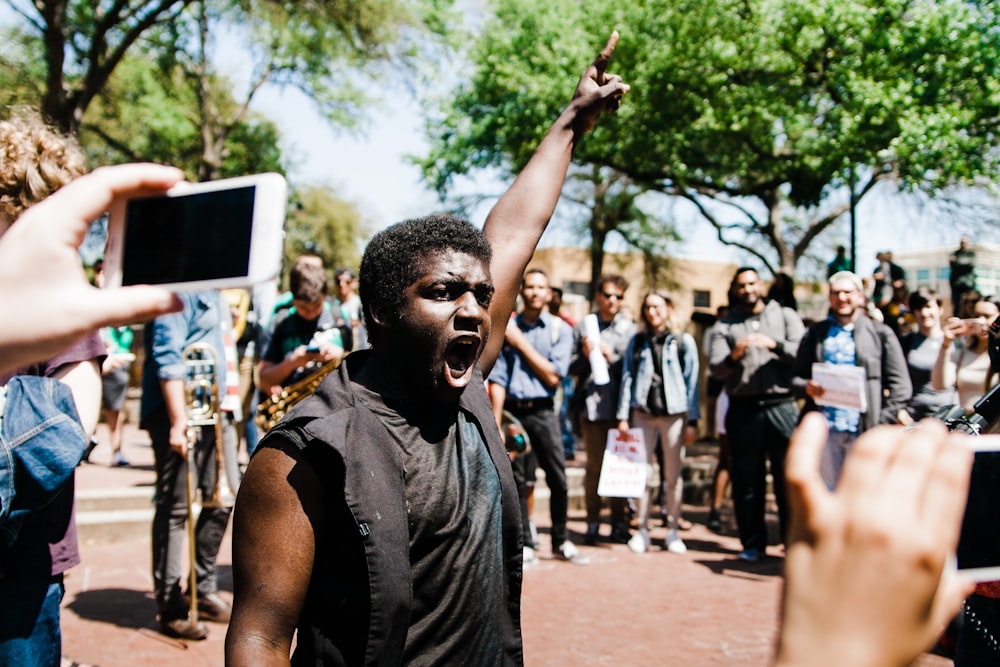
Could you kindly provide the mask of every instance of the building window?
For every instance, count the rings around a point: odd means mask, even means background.
[[[937,269],[937,277],[939,281],[948,281],[950,274],[950,266],[944,266]]]
[[[711,308],[711,294],[709,290],[693,290],[693,306],[696,308]]]
[[[931,270],[928,268],[922,268],[916,270],[916,279],[918,284],[925,284],[930,282],[931,274]]]

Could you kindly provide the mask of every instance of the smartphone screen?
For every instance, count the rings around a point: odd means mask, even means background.
[[[956,556],[958,569],[962,571],[982,570],[982,575],[974,577],[978,580],[999,579],[996,573],[1000,567],[1000,451],[975,451],[968,499],[962,525],[960,538]]]
[[[134,199],[127,202],[123,232],[122,285],[185,283],[248,276],[256,185],[235,188],[168,197],[162,196]]]

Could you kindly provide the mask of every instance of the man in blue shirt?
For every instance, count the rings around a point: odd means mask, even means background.
[[[555,557],[584,565],[588,561],[568,538],[566,529],[568,502],[565,468],[565,454],[562,444],[557,414],[554,408],[554,397],[562,379],[567,375],[573,348],[573,333],[561,319],[550,314],[547,309],[551,294],[548,276],[542,269],[533,268],[524,273],[521,286],[522,312],[507,322],[504,347],[489,378],[492,403],[498,424],[505,409],[522,421],[532,446],[532,455],[515,459],[515,474],[522,500],[524,559],[527,566],[535,560],[535,546],[530,526],[524,479],[533,471],[535,463],[544,470],[551,496],[549,501],[552,524],[552,552]]]
[[[156,479],[155,508],[152,529],[152,557],[155,593],[161,631],[170,636],[192,640],[204,640],[209,632],[204,625],[189,616],[189,605],[181,591],[181,561],[187,516],[187,449],[190,442],[195,450],[195,482],[207,499],[215,487],[215,429],[208,427],[190,428],[185,387],[189,373],[183,357],[185,348],[194,343],[209,343],[216,354],[216,386],[225,387],[226,366],[222,336],[222,316],[229,317],[228,308],[223,308],[218,291],[178,294],[185,307],[181,312],[163,316],[146,325],[144,333],[145,357],[142,382],[141,427],[149,432],[155,457]],[[197,592],[187,591],[187,595],[197,594],[199,616],[206,620],[227,623],[230,615],[230,604],[217,594],[216,559],[232,508],[204,504],[198,517],[195,534]]]
[[[898,416],[913,392],[904,356],[898,339],[888,327],[865,316],[865,298],[861,279],[852,272],[843,271],[834,274],[829,281],[830,314],[828,319],[817,323],[808,329],[798,348],[793,385],[807,400],[804,411],[821,409],[827,419],[829,432],[821,463],[821,473],[829,488],[834,488],[848,452],[860,433],[879,424],[898,422]],[[815,402],[826,394],[824,387],[812,377],[815,363],[856,366],[864,370],[864,391],[866,407],[863,411],[842,406],[827,405],[819,408]]]

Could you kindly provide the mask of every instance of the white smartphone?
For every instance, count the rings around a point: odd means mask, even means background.
[[[162,195],[118,200],[111,206],[104,262],[106,286],[113,287],[144,284],[155,285],[177,291],[247,287],[276,277],[280,272],[287,193],[285,178],[274,172],[195,184],[180,183]]]
[[[968,498],[955,560],[960,577],[978,582],[1000,580],[1000,435],[987,435],[978,437],[968,437],[968,443],[975,453]]]

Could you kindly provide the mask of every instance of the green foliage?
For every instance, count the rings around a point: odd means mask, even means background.
[[[80,131],[80,140],[93,165],[137,161],[150,161],[170,164],[182,168],[191,180],[196,180],[203,155],[203,145],[197,99],[179,68],[168,71],[161,68],[164,64],[138,54],[123,61],[100,96],[95,100]],[[226,133],[223,152],[224,158],[217,176],[221,178],[265,171],[284,173],[279,130],[270,120],[251,114],[233,124]],[[214,92],[215,97],[231,107],[235,105],[227,88],[221,85]]]
[[[0,108],[23,106],[36,107],[44,92],[45,73],[37,40],[30,39],[20,30],[10,27],[5,27],[0,30],[0,41],[4,46],[0,51]]]
[[[996,126],[1000,110],[1000,27],[991,7],[954,0],[642,0],[627,3],[497,0],[496,15],[473,50],[474,74],[445,107],[444,116],[428,125],[433,148],[423,165],[427,180],[445,194],[453,175],[488,166],[517,171],[568,94],[575,74],[612,27],[622,34],[610,68],[633,86],[619,111],[581,143],[574,159],[617,170],[641,186],[693,201],[722,239],[757,255],[765,264],[791,272],[813,241],[848,209],[845,184],[857,180],[857,199],[886,179],[934,195],[945,187],[992,177],[998,166]]]
[[[356,270],[360,263],[360,241],[370,235],[370,228],[353,203],[338,198],[329,187],[309,186],[298,189],[295,194],[293,206],[287,218],[284,255],[286,270],[291,267],[296,257],[305,252],[309,252],[319,255],[323,260],[328,273],[332,276],[332,271],[341,266],[351,267]]]

